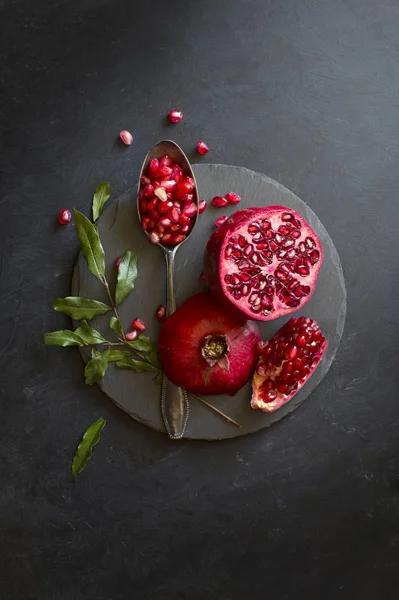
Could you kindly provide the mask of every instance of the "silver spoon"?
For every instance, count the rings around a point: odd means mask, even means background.
[[[193,232],[198,219],[198,209],[199,201],[197,184],[190,163],[182,149],[175,142],[164,139],[151,148],[144,160],[140,173],[137,194],[137,209],[140,222],[141,218],[139,207],[138,194],[140,188],[142,175],[146,172],[150,161],[154,158],[158,159],[165,155],[169,156],[181,166],[185,174],[194,180],[193,201],[197,206],[197,212],[193,228],[184,241],[175,246],[164,246],[160,243],[156,244],[163,250],[166,262],[166,316],[169,317],[176,309],[176,303],[174,289],[174,260],[177,250],[190,236]],[[162,377],[161,400],[161,410],[164,423],[168,436],[172,439],[180,439],[184,436],[189,414],[189,403],[187,393],[184,389],[169,381],[163,372]]]

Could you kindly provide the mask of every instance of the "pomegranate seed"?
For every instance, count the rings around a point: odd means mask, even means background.
[[[216,227],[220,227],[227,219],[227,217],[225,216],[219,216],[215,221],[215,223]]]
[[[175,233],[180,232],[180,224],[177,223],[176,225],[175,223],[171,225],[170,230],[171,233]]]
[[[142,333],[146,330],[146,326],[144,322],[141,319],[137,318],[135,319],[134,319],[131,325],[131,328],[140,332],[141,333]]]
[[[238,194],[231,192],[230,192],[226,194],[225,197],[229,204],[235,205],[241,202],[241,198]]]
[[[164,233],[162,237],[162,244],[165,245],[171,245],[172,241],[172,234],[170,233]]]
[[[150,226],[151,221],[149,217],[145,216],[141,218],[141,224],[144,231],[148,231],[151,227]]]
[[[117,269],[118,269],[122,259],[122,257],[118,257],[115,261],[114,263],[114,267]]]
[[[276,400],[277,395],[275,391],[271,390],[267,391],[264,396],[264,401],[267,403],[272,402],[275,400]]]
[[[175,245],[182,243],[186,238],[186,235],[178,234],[174,234],[172,237],[172,244]]]
[[[125,145],[131,145],[133,141],[133,137],[131,133],[130,132],[126,130],[122,130],[119,134],[120,138]]]
[[[208,153],[209,149],[206,143],[202,141],[199,141],[197,144],[197,150],[199,154],[204,155]]]
[[[201,272],[200,277],[200,281],[205,282],[205,276],[204,272]]]
[[[263,351],[267,346],[268,342],[263,340],[260,340],[257,344],[256,346],[259,353],[262,353]]]
[[[219,208],[225,207],[228,205],[228,201],[224,198],[219,196],[215,196],[212,200],[211,203],[214,207]]]
[[[65,225],[69,223],[71,221],[72,217],[72,216],[69,210],[67,209],[61,209],[60,213],[59,214],[58,220],[61,225]]]
[[[306,346],[307,340],[306,336],[304,335],[298,335],[296,338],[296,343],[298,347],[302,348]]]
[[[191,226],[189,225],[183,225],[181,226],[180,227],[180,232],[183,234],[188,234],[190,232],[191,228]]]
[[[183,209],[183,214],[189,217],[191,217],[197,214],[197,205],[194,203],[190,203],[192,204],[186,204]]]
[[[170,219],[166,217],[164,217],[159,220],[159,225],[160,225],[165,228],[166,228],[170,227],[172,223]]]
[[[153,185],[149,184],[147,184],[143,189],[143,196],[146,198],[151,198],[154,194],[154,189]]]
[[[157,208],[158,204],[158,198],[154,196],[154,197],[149,200],[147,206],[148,211],[150,214],[151,216],[152,211],[153,211]]]
[[[158,207],[158,212],[161,214],[165,214],[173,207],[173,203],[170,201],[166,202],[161,202]]]
[[[166,155],[163,155],[159,160],[160,167],[161,166],[166,166],[170,167],[172,164],[172,158]]]
[[[157,309],[155,313],[156,318],[161,322],[165,320],[166,316],[166,308],[164,305],[160,305]]]
[[[191,223],[191,219],[190,217],[185,215],[186,214],[181,214],[179,221],[180,224],[184,226],[186,225],[190,225]]]
[[[180,193],[184,194],[188,194],[193,191],[194,186],[189,179],[190,178],[185,178],[184,180],[180,180],[177,185],[177,188]]]
[[[168,179],[172,174],[173,170],[169,167],[165,165],[160,165],[158,169],[158,174],[161,179]]]
[[[199,205],[199,213],[201,213],[205,211],[207,206],[207,202],[204,200],[200,200]]]
[[[181,166],[176,163],[174,163],[171,165],[173,169],[172,177],[177,183],[184,175],[183,168],[182,170]]]
[[[174,206],[174,207],[169,210],[168,213],[169,218],[172,222],[177,223],[179,222],[180,216],[180,212],[178,208]]]
[[[263,364],[259,364],[256,370],[258,375],[262,376],[263,377],[265,376],[267,372],[267,367]]]
[[[149,175],[151,179],[155,179],[157,177],[158,173],[159,163],[158,159],[155,158],[151,160],[149,166]]]
[[[126,340],[130,341],[134,341],[137,338],[138,334],[137,330],[133,330],[133,331],[126,333],[125,338],[126,336]]]
[[[160,185],[163,188],[168,192],[173,192],[177,185],[176,181],[173,179],[167,180],[169,179],[166,179],[162,181]]]
[[[140,182],[144,185],[150,184],[151,182],[151,181],[148,177],[144,176],[141,176]]]
[[[147,204],[146,200],[140,200],[139,203],[139,209],[141,214],[146,213],[147,211]]]
[[[149,233],[149,237],[152,243],[157,244],[160,242],[160,235],[154,230]]]
[[[183,113],[181,111],[175,110],[173,110],[169,112],[168,115],[170,121],[175,124],[181,121],[183,117]]]

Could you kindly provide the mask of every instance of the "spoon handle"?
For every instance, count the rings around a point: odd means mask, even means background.
[[[189,414],[189,403],[187,393],[184,389],[180,387],[168,380],[163,372],[162,379],[161,402],[161,410],[164,423],[168,436],[172,439],[180,439],[183,437],[187,423]],[[174,289],[174,265],[175,249],[165,248],[165,255],[167,271],[166,289],[167,293],[166,314],[168,318],[176,309],[176,303]]]

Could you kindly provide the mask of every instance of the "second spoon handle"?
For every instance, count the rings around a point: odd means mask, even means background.
[[[161,410],[164,423],[168,436],[172,439],[180,439],[184,436],[189,414],[189,404],[187,392],[182,388],[169,381],[163,372],[162,380],[161,401]],[[165,254],[167,275],[166,280],[167,301],[166,304],[166,316],[169,317],[176,309],[176,303],[174,289],[174,260],[176,248],[172,249],[165,248]]]

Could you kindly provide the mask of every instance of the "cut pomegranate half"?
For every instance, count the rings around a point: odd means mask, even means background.
[[[323,252],[319,238],[302,217],[297,212],[282,206],[271,206],[267,207],[243,209],[235,213],[211,235],[206,248],[204,270],[210,290],[226,308],[230,309],[234,314],[265,321],[286,315],[301,308],[313,294],[323,258]]]
[[[273,412],[291,400],[296,393],[304,386],[319,364],[327,348],[328,344],[316,322],[310,318],[300,317],[290,319],[262,349],[260,358],[253,378],[251,407],[266,412]]]

